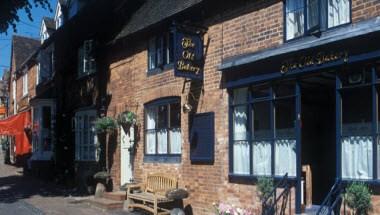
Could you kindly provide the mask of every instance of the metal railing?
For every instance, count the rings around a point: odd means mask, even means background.
[[[342,183],[340,179],[337,179],[335,183],[326,197],[322,203],[316,214],[317,215],[329,215],[336,214],[336,215],[340,214],[340,209],[342,202],[343,187]]]
[[[288,173],[286,173],[282,178],[276,185],[269,195],[263,200],[262,205],[262,215],[284,215],[287,207],[287,203],[289,202],[290,204],[290,197],[289,199],[290,192],[291,187],[288,180]],[[277,189],[282,188],[281,192],[277,195]],[[291,208],[289,205],[289,215],[290,213]]]

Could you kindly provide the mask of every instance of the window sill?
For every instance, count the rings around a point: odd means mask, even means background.
[[[149,155],[145,154],[143,160],[144,163],[171,163],[175,164],[176,163],[181,163],[181,155]]]
[[[172,63],[168,64],[167,64],[160,68],[157,68],[148,70],[147,75],[148,77],[154,75],[158,74],[163,73],[174,68],[174,64]]]
[[[271,177],[276,181],[278,181],[282,179],[284,177],[280,176],[267,176],[249,175],[245,175],[239,174],[229,173],[228,178],[229,178],[229,182],[233,183],[237,183],[250,184],[253,182],[256,182],[259,177]],[[297,177],[293,176],[289,176],[288,179],[288,180],[292,182],[296,181]]]

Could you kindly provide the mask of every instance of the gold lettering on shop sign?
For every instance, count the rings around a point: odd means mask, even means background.
[[[196,74],[198,74],[200,71],[201,70],[200,67],[192,65],[189,63],[184,62],[186,61],[180,60],[177,63],[177,69],[182,71],[193,72]]]
[[[181,44],[183,48],[183,49],[194,48],[195,46],[195,45],[190,37],[184,37],[183,39],[182,37],[182,42]]]
[[[297,59],[288,60],[284,62],[281,66],[280,72],[284,74],[291,70],[298,69],[302,69],[306,67],[317,65],[321,65],[327,63],[339,60],[343,60],[345,62],[349,61],[348,60],[348,53],[347,51],[344,51],[340,52],[329,52],[331,53],[320,52],[315,55],[311,56],[304,56],[300,57]]]

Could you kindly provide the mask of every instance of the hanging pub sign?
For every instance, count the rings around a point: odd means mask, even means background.
[[[201,33],[197,32],[188,31],[178,27],[177,26],[174,30],[174,73],[176,77],[182,77],[186,78],[193,79],[203,80],[203,67],[204,63],[203,48],[203,41]]]

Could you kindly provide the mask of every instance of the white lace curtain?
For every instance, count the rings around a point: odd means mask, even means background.
[[[283,139],[281,140],[276,140],[275,143],[275,175],[284,176],[287,172],[289,176],[296,176],[296,140],[294,139]]]
[[[156,123],[155,122],[156,118],[156,114],[157,112],[155,108],[147,108],[146,111],[147,129],[146,134],[146,153],[149,154],[155,154],[156,150],[156,131],[154,130],[155,128]]]
[[[328,27],[333,27],[342,24],[348,23],[350,20],[350,4],[349,0],[328,0]]]
[[[372,179],[373,175],[373,163],[373,152],[372,143],[373,145],[372,137],[366,136],[353,136],[349,137],[345,137],[341,139],[342,147],[342,177],[349,179]]]
[[[233,161],[233,172],[237,174],[249,174],[249,165],[250,161],[249,156],[249,144],[247,138],[247,122],[248,118],[247,111],[247,106],[238,106],[234,108],[233,119],[234,117],[233,128],[234,136],[233,156],[234,160]],[[241,88],[243,89],[238,89],[234,91],[234,103],[237,104],[246,102],[247,98],[247,88]]]
[[[271,175],[271,142],[267,141],[256,141],[258,142],[253,142],[253,174],[256,175]]]

